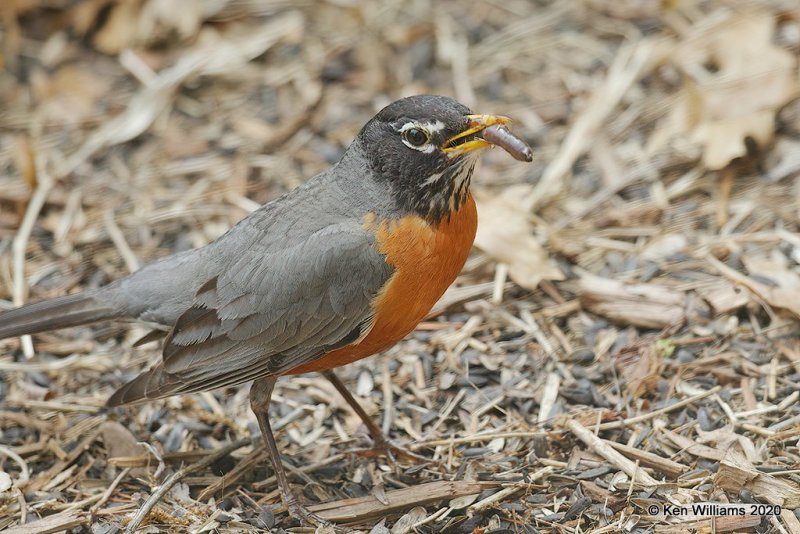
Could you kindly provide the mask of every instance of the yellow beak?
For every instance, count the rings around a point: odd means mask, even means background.
[[[492,145],[483,139],[479,138],[471,139],[462,143],[455,144],[458,140],[469,136],[481,131],[490,126],[498,124],[508,124],[512,121],[507,117],[496,115],[468,115],[469,122],[468,128],[462,132],[450,138],[440,147],[443,152],[453,155],[459,155],[490,146]]]

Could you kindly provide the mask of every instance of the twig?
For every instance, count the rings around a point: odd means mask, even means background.
[[[546,381],[542,395],[542,399],[540,403],[540,408],[538,416],[538,422],[543,423],[549,418],[556,401],[557,401],[560,382],[560,378],[558,374],[552,372],[547,375]]]
[[[20,466],[20,474],[18,478],[18,486],[22,486],[28,482],[30,477],[30,472],[27,464],[23,458],[6,446],[0,445],[0,455],[4,455],[10,458]]]
[[[502,304],[504,291],[505,288],[509,270],[509,265],[500,261],[496,266],[495,273],[494,283],[491,302],[494,304],[498,305]]]
[[[638,416],[619,421],[614,421],[598,425],[596,429],[603,430],[622,428],[637,423],[649,420],[691,404],[699,400],[719,392],[723,388],[720,386],[716,386],[708,390],[678,402],[672,405]]]
[[[95,505],[93,505],[90,510],[90,513],[93,514],[109,499],[116,488],[121,482],[128,474],[132,468],[124,468],[119,474],[112,482],[102,495]]]
[[[550,200],[563,189],[565,182],[563,178],[569,171],[574,163],[590,146],[595,133],[608,115],[615,108],[629,88],[641,75],[650,63],[657,42],[644,40],[621,47],[611,66],[604,86],[595,93],[587,107],[573,124],[558,153],[545,170],[542,177],[529,196],[522,201],[528,211]]]
[[[471,443],[496,439],[501,438],[505,439],[518,437],[525,438],[529,438],[546,435],[544,431],[521,431],[517,432],[499,432],[483,434],[479,434],[458,438],[452,438],[419,442],[408,445],[411,450],[416,450],[421,448]]]
[[[523,488],[520,486],[512,486],[503,489],[489,496],[482,500],[475,503],[468,508],[471,512],[483,510],[500,501],[518,492]]]
[[[17,498],[20,509],[20,524],[25,524],[27,521],[27,502],[25,498],[25,495],[20,488],[24,487],[29,480],[30,472],[27,464],[21,456],[7,447],[0,445],[0,455],[6,455],[19,465],[20,469],[20,473],[14,489],[17,493]]]
[[[619,468],[634,480],[637,480],[647,486],[655,486],[660,483],[638,467],[638,461],[634,463],[626,458],[609,445],[586,428],[577,421],[573,419],[567,422],[568,427],[572,433],[601,456],[608,461]]]
[[[391,375],[388,365],[388,362],[384,362],[382,370],[382,386],[384,409],[384,414],[382,422],[382,429],[383,433],[388,435],[391,427],[394,416],[393,395]]]
[[[36,158],[40,160],[37,165],[37,186],[31,198],[20,226],[14,238],[12,246],[13,256],[13,301],[16,306],[21,306],[25,299],[25,259],[27,244],[37,218],[53,185],[53,179],[45,169],[45,163],[42,158]],[[35,353],[30,335],[21,336],[21,344],[26,358],[31,359]]]
[[[113,212],[109,210],[104,213],[104,221],[108,234],[124,261],[129,272],[133,272],[139,269],[140,265],[138,258],[128,244],[121,230],[114,219]]]
[[[237,483],[240,478],[250,472],[256,464],[266,459],[267,456],[265,448],[255,448],[253,451],[240,461],[238,465],[222,476],[215,482],[204,488],[198,496],[196,500],[204,502],[215,495],[219,491],[229,488]]]
[[[332,455],[321,461],[314,464],[306,465],[300,468],[296,468],[296,472],[301,473],[309,473],[343,459],[349,455],[349,453],[341,453]],[[267,486],[275,483],[276,479],[274,475],[262,480],[254,483],[253,487],[260,490]]]
[[[221,458],[240,448],[253,443],[260,439],[260,436],[249,438],[243,438],[232,443],[207,456],[201,460],[180,469],[168,477],[150,496],[134,516],[126,528],[126,532],[130,534],[134,533],[138,527],[158,502],[183,478],[197,471],[204,469]]]

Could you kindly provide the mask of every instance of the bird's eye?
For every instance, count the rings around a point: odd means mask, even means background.
[[[404,131],[403,134],[406,141],[412,146],[419,147],[429,142],[429,134],[425,130],[418,128],[414,127]]]

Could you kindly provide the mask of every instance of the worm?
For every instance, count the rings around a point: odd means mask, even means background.
[[[531,147],[524,141],[508,130],[505,126],[499,125],[495,125],[485,128],[481,133],[481,137],[488,142],[503,149],[517,160],[529,162],[533,161],[533,155]]]

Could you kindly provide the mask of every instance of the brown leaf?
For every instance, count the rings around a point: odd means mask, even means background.
[[[183,40],[195,35],[199,32],[204,21],[225,7],[226,2],[191,0],[122,0],[113,7],[101,29],[94,35],[94,44],[97,49],[108,54],[117,54],[126,48],[144,46],[174,38]]]
[[[699,289],[698,290],[699,295],[708,302],[717,314],[723,314],[732,312],[746,305],[751,301],[748,292],[736,286],[725,280],[721,280],[708,287]]]
[[[649,391],[654,390],[662,372],[663,362],[659,352],[653,344],[623,353],[616,359],[616,365],[624,381],[624,389],[634,397],[641,397]]]
[[[745,275],[729,267],[712,256],[706,258],[711,263],[724,275],[730,279],[743,285],[758,295],[772,306],[789,310],[800,318],[800,274],[789,268],[788,260],[779,250],[774,249],[769,258],[750,255],[743,256],[742,261],[750,273],[761,280],[767,280],[773,283],[766,283]]]
[[[769,12],[750,12],[728,18],[706,28],[693,39],[687,39],[677,50],[672,60],[685,73],[684,86],[669,118],[669,129],[673,137],[687,138],[703,148],[702,161],[709,169],[721,169],[733,160],[746,154],[745,139],[750,137],[760,146],[769,143],[774,136],[776,111],[800,93],[800,83],[796,56],[774,43],[775,20]]]
[[[586,273],[582,273],[580,282],[581,288],[580,303],[587,310],[622,324],[659,329],[682,322],[685,318],[685,296],[682,292],[654,284],[625,284],[619,281],[599,277]]]
[[[484,193],[475,193],[476,201],[478,205],[479,221],[475,245],[499,262],[509,264],[509,277],[519,285],[528,289],[534,290],[542,280],[563,280],[564,276],[552,261],[534,236],[534,227],[520,200],[530,191],[530,187],[525,185],[508,188],[500,195],[493,197]]]
[[[137,32],[137,23],[142,3],[138,0],[122,0],[112,8],[104,25],[94,36],[94,44],[97,49],[108,54],[117,54],[123,49],[132,46],[136,40]]]
[[[40,71],[33,71],[32,82],[35,97],[38,103],[37,112],[49,122],[57,123],[61,125],[78,125],[99,111],[99,100],[106,96],[111,86],[110,81],[106,78],[95,73],[90,67],[70,64],[60,68],[51,75],[47,75]]]
[[[737,493],[743,489],[749,489],[756,498],[791,509],[800,506],[800,486],[772,475],[760,472],[748,461],[744,455],[734,449],[730,449],[721,462],[718,471],[714,477],[714,484],[723,489]]]
[[[31,191],[35,190],[37,185],[35,155],[35,148],[29,137],[20,135],[16,139],[14,154],[14,161],[17,168],[25,183]]]
[[[114,421],[106,421],[101,427],[101,436],[107,450],[109,459],[125,457],[135,457],[140,455],[147,454],[147,450],[142,445],[138,444],[134,435],[125,427],[119,423]],[[136,468],[132,470],[132,476],[137,476],[147,470],[143,468]]]

